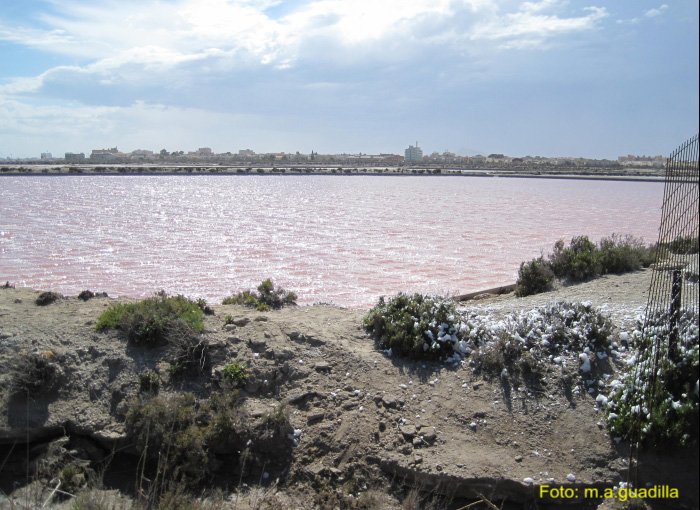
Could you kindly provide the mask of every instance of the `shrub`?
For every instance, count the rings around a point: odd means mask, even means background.
[[[364,318],[364,325],[368,332],[372,334],[382,348],[391,350],[392,354],[413,359],[431,359],[438,360],[452,357],[462,344],[460,344],[462,334],[458,322],[454,302],[441,297],[430,297],[418,294],[411,296],[401,293],[386,303],[382,296],[376,306],[372,308]]]
[[[508,374],[536,375],[541,372],[542,364],[560,355],[576,355],[580,353],[592,353],[588,364],[595,366],[597,358],[596,353],[607,353],[610,349],[610,340],[614,329],[610,320],[589,303],[579,303],[560,302],[548,306],[507,316],[489,330],[474,324],[478,320],[470,319],[468,328],[476,332],[473,338],[478,339],[477,348],[471,355],[470,364],[477,369],[493,376],[501,374],[505,367]],[[480,320],[489,321],[488,317]]]
[[[93,298],[95,295],[92,291],[88,290],[82,290],[78,296],[78,298],[84,301],[88,301],[88,300]]]
[[[206,315],[214,315],[215,313],[213,309],[208,306],[205,299],[199,298],[196,302],[202,312]]]
[[[613,385],[607,404],[608,426],[612,434],[635,441],[647,446],[662,446],[689,445],[698,442],[698,384],[699,374],[698,333],[698,312],[682,309],[680,316],[677,350],[673,354],[667,351],[670,318],[668,313],[655,313],[647,318],[646,335],[637,346],[633,367],[626,379]],[[657,355],[657,363],[654,367],[654,355]]]
[[[54,388],[59,383],[59,370],[49,355],[43,354],[29,353],[31,354],[21,354],[14,361],[10,370],[12,371],[10,386],[10,393],[15,394],[23,394],[30,397],[35,397]]]
[[[223,377],[233,388],[237,388],[245,386],[248,376],[245,365],[238,362],[234,362],[225,366],[222,372]]]
[[[15,285],[10,283],[9,281],[5,281],[7,282],[1,286],[0,287],[1,288],[6,289],[15,288]]]
[[[36,299],[35,303],[40,306],[45,306],[50,304],[64,297],[59,293],[54,292],[50,291],[42,292]]]
[[[615,273],[621,273],[638,270],[643,267],[648,267],[654,260],[655,253],[653,249],[644,245],[643,241],[630,236],[618,236],[614,234],[610,237],[601,239],[598,250],[595,254],[596,261],[600,274]]]
[[[523,262],[520,267],[515,292],[518,297],[522,297],[547,291],[552,288],[552,283],[556,278],[550,266],[540,257],[528,262]]]
[[[586,236],[573,237],[570,244],[567,248],[562,240],[556,241],[553,252],[549,258],[550,265],[555,275],[560,278],[565,278],[571,281],[579,281],[584,280],[598,274],[595,257],[596,245]]]
[[[139,374],[140,392],[145,393],[150,393],[157,394],[159,389],[160,383],[160,377],[155,371],[151,370],[147,370]]]
[[[115,304],[100,315],[95,328],[99,331],[112,328],[121,330],[126,333],[128,341],[136,345],[143,345],[151,347],[173,342],[184,337],[188,337],[203,331],[203,313],[197,303],[187,299],[181,295],[169,297],[161,290],[154,297],[134,303],[127,303]]]
[[[239,408],[236,393],[214,394],[206,401],[200,402],[190,393],[173,396],[142,396],[132,402],[126,416],[126,429],[128,437],[132,440],[139,454],[150,460],[157,460],[163,480],[176,480],[192,488],[211,473],[209,460],[217,454],[235,454],[245,442],[248,433],[244,415]]]
[[[257,294],[249,290],[243,291],[234,296],[233,295],[223,300],[222,304],[238,304],[258,309],[258,311],[267,311],[270,309],[279,309],[286,305],[296,305],[297,297],[295,293],[286,291],[280,287],[275,288],[271,279],[265,279],[257,288]]]

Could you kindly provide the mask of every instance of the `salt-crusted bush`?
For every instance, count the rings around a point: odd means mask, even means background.
[[[629,363],[631,370],[624,382],[615,381],[607,402],[608,424],[611,434],[650,446],[683,445],[698,443],[698,395],[699,391],[698,318],[697,312],[683,309],[680,315],[677,348],[672,352],[667,348],[670,318],[668,313],[656,313],[647,320],[646,336],[638,343],[636,353]]]
[[[560,302],[555,304],[519,313],[514,313],[491,325],[489,334],[483,335],[477,343],[477,349],[471,354],[470,365],[479,370],[492,375],[498,375],[506,368],[509,374],[535,375],[541,371],[543,363],[563,363],[566,357],[574,356],[577,364],[581,363],[580,370],[584,373],[588,373],[594,368],[597,359],[607,357],[613,332],[613,326],[610,320],[589,303],[578,303]]]
[[[439,360],[452,357],[457,350],[465,351],[466,346],[462,339],[463,333],[460,329],[459,318],[453,301],[440,297],[430,297],[419,294],[409,295],[401,293],[386,302],[382,296],[376,306],[370,310],[364,319],[365,328],[370,332],[383,349],[390,349],[393,354],[413,359],[424,359]]]

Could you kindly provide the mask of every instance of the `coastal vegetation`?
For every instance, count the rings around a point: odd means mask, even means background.
[[[667,312],[657,312],[648,317],[644,337],[640,333],[636,339],[636,350],[627,376],[622,382],[617,381],[608,397],[607,410],[608,425],[611,433],[634,442],[639,441],[643,446],[672,447],[679,444],[685,446],[698,443],[699,414],[698,409],[699,352],[698,342],[699,332],[697,311],[683,309],[678,317],[677,345],[673,351],[666,351],[668,328],[671,318]],[[659,355],[656,366],[653,359],[660,348],[666,355]]]
[[[204,313],[197,302],[188,299],[181,295],[173,296],[168,296],[164,291],[160,291],[150,298],[132,303],[120,303],[110,306],[97,320],[96,329],[100,331],[108,329],[118,329],[125,333],[129,342],[135,345],[140,345],[150,347],[173,343],[183,336],[189,336],[203,332],[203,317]]]
[[[397,356],[412,359],[440,360],[453,356],[455,348],[460,341],[462,334],[456,321],[457,315],[454,302],[441,297],[432,297],[419,294],[410,295],[401,293],[389,300],[380,297],[378,304],[370,310],[364,319],[364,327],[376,340],[381,348],[388,350]]]
[[[280,287],[276,287],[271,279],[265,279],[257,288],[257,293],[250,290],[243,291],[224,299],[221,304],[238,304],[254,308],[259,311],[267,311],[271,309],[279,309],[286,305],[296,305],[297,295],[293,292],[289,292]]]
[[[617,274],[637,270],[650,265],[655,261],[656,247],[644,244],[642,240],[629,235],[622,236],[614,234],[612,236],[601,239],[597,245],[586,236],[573,237],[567,246],[562,239],[556,242],[552,252],[547,258],[543,256],[521,263],[516,286],[516,295],[522,297],[551,290],[557,280],[572,283],[607,274]]]

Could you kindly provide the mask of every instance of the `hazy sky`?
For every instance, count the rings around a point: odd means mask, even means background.
[[[448,150],[464,155],[503,153],[514,156],[536,155],[614,158],[623,154],[667,154],[699,130],[698,1],[596,0],[499,1],[495,0],[80,0],[0,0],[0,157],[29,157],[47,150],[60,157],[65,152],[89,152],[95,148],[191,150],[208,145],[217,153],[249,148],[257,152],[398,153],[417,141],[426,153]]]

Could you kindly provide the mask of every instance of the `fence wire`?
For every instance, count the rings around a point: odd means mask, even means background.
[[[638,361],[637,376],[643,380],[644,391],[639,395],[641,411],[639,419],[648,421],[650,416],[664,404],[665,371],[669,369],[669,361],[673,364],[680,363],[683,354],[690,346],[698,344],[699,268],[698,244],[700,235],[699,208],[700,174],[698,164],[698,134],[673,152],[667,160],[663,203],[655,263],[653,268],[642,334],[642,358]],[[630,453],[634,460],[638,460],[639,440]]]

